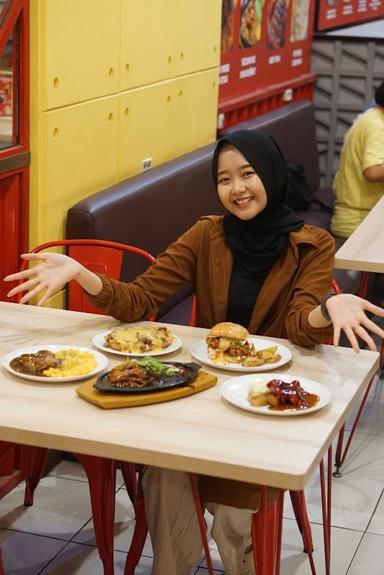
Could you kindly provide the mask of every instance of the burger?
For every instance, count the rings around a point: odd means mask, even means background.
[[[220,363],[238,363],[242,364],[247,357],[255,355],[255,349],[253,344],[247,341],[249,334],[248,330],[241,325],[230,322],[221,322],[212,327],[206,339],[208,354],[213,361]]]

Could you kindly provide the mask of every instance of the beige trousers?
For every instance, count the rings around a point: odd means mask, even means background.
[[[192,568],[201,561],[202,549],[202,542],[188,473],[151,467],[145,467],[142,479],[142,486],[145,503],[148,525],[154,553],[152,575],[190,575]],[[245,554],[250,545],[252,510],[235,508],[213,503],[206,506],[213,516],[212,536],[216,543],[227,575],[254,575],[251,553]]]

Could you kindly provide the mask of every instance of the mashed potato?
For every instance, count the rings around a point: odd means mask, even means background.
[[[44,371],[44,376],[51,377],[67,377],[84,375],[93,371],[97,366],[95,358],[93,354],[89,352],[81,352],[75,349],[68,349],[56,352],[55,353],[56,357],[62,360],[61,366],[58,368],[49,368]]]

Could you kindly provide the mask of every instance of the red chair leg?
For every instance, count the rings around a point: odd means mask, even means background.
[[[21,463],[20,465],[25,478],[26,486],[25,485],[24,505],[29,506],[33,505],[34,492],[42,476],[48,455],[48,449],[44,448],[25,446],[21,446]]]
[[[310,565],[312,575],[316,575],[316,570],[313,558],[313,553],[314,549],[311,529],[307,512],[304,491],[295,492],[297,491],[290,491],[290,495],[293,509],[298,527],[302,535],[304,547],[304,551],[308,554],[308,558]]]
[[[1,551],[0,549],[0,575],[5,575],[4,569],[3,566]]]
[[[209,575],[213,575],[213,567],[211,558],[209,548],[206,530],[206,525],[198,488],[196,475],[190,474],[191,485],[195,506],[197,516],[205,555],[206,558],[207,568]]]
[[[126,488],[129,498],[135,508],[138,494],[138,485],[136,471],[136,465],[133,463],[119,462],[119,466],[121,470]]]
[[[300,533],[302,534],[304,547],[304,551],[313,553],[314,548],[313,544],[312,535],[307,512],[304,491],[290,491],[290,495],[292,506]]]
[[[124,575],[133,575],[136,567],[140,560],[147,536],[148,530],[145,511],[144,498],[140,497],[135,503],[136,521],[135,527],[127,557],[125,567]]]
[[[340,429],[338,440],[335,457],[335,468],[334,477],[338,478],[342,477],[341,468],[344,463],[361,416],[371,389],[375,379],[374,375],[368,385],[362,400],[357,414],[354,421],[347,443],[343,452],[343,441],[345,429],[345,425]]]
[[[368,272],[361,272],[360,279],[360,281],[358,291],[358,296],[362,298],[366,298],[367,293],[369,274]]]
[[[264,575],[278,575],[280,568],[281,540],[282,520],[284,493],[282,490],[277,500],[267,506],[267,488],[263,486],[261,489],[261,504],[260,508],[252,517],[252,537],[253,555],[256,573]]]
[[[323,526],[324,541],[325,561],[325,571],[326,575],[330,575],[331,571],[330,569],[331,553],[331,512],[332,480],[332,475],[331,471],[332,467],[332,446],[328,449],[327,464],[327,483],[325,480],[324,464],[323,459],[320,463],[320,476],[321,494],[322,504]]]
[[[277,540],[276,556],[275,569],[275,575],[280,575],[281,559],[282,534],[283,519],[284,501],[284,491],[282,491],[280,495],[279,501],[278,505],[279,505],[278,511]]]
[[[20,468],[20,457],[16,454],[20,454],[21,447],[9,442],[0,441],[0,500],[4,497],[26,478]]]
[[[114,575],[113,547],[115,505],[116,475],[116,469],[117,465],[115,461],[108,459],[80,454],[74,454],[82,465],[84,469],[88,479],[91,501],[95,534],[99,554],[104,566],[104,575]]]

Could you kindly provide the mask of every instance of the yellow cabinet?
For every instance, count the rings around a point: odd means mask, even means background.
[[[119,87],[120,11],[120,0],[53,0],[43,0],[39,35],[41,67],[39,71],[42,79],[43,110],[51,109],[115,93]]]
[[[175,82],[171,80],[125,92],[120,95],[120,140],[118,176],[119,180],[129,177],[143,171],[143,161],[150,159],[152,166],[158,165],[170,159],[172,146],[175,135],[172,129],[174,125],[174,118],[177,102],[175,87]]]
[[[218,70],[209,70],[178,78],[175,82],[175,88],[177,96],[177,108],[174,113],[173,120],[172,157],[177,156],[214,141],[216,137],[216,126],[218,91]]]
[[[177,75],[188,74],[192,72],[200,71],[219,66],[220,60],[221,11],[222,0],[189,0],[189,1],[178,1],[177,26],[177,37],[176,41],[177,49]]]
[[[121,13],[121,90],[126,90],[131,88],[149,84],[170,78],[176,75],[177,62],[176,57],[176,37],[178,24],[177,19],[179,0],[122,0]]]
[[[44,231],[44,239],[55,239],[63,237],[65,216],[68,209],[78,201],[117,182],[118,111],[118,96],[112,96],[50,112],[44,112],[42,120],[41,164],[45,169],[41,177],[38,203],[41,215],[40,224]]]

